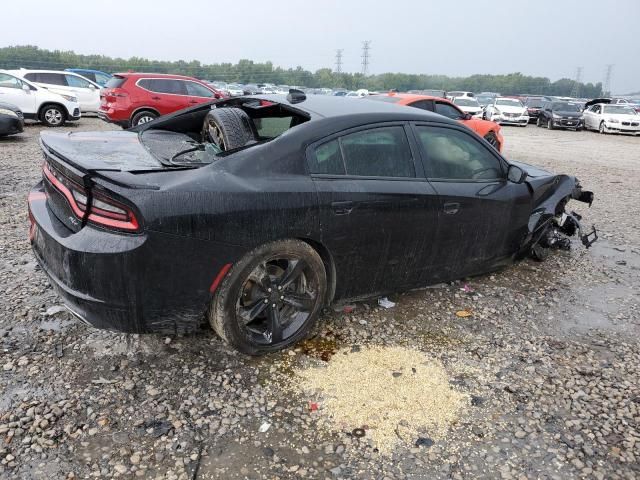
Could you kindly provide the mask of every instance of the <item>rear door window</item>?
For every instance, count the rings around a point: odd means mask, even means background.
[[[65,75],[63,74],[42,72],[35,72],[31,73],[27,73],[25,76],[25,79],[39,83],[62,86],[68,86]]]
[[[159,79],[142,79],[137,83],[141,87],[156,93],[187,95],[187,91],[183,81],[172,79]]]
[[[335,139],[316,147],[314,154],[314,158],[311,159],[310,169],[311,173],[318,174],[341,175],[345,175],[345,169],[340,148],[339,139]]]

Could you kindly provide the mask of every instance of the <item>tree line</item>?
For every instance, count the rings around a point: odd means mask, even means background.
[[[29,45],[0,48],[0,69],[15,69],[19,68],[42,69],[88,68],[112,73],[130,71],[183,74],[202,79],[243,83],[270,83],[278,85],[293,85],[314,88],[342,88],[350,90],[364,88],[374,91],[384,91],[395,89],[400,91],[432,89],[499,92],[504,95],[529,94],[568,96],[573,92],[576,85],[574,80],[563,78],[552,82],[549,78],[528,76],[521,73],[514,73],[498,75],[473,75],[466,77],[451,77],[443,75],[394,73],[385,73],[365,76],[359,73],[337,73],[328,68],[322,68],[314,72],[298,67],[285,69],[270,62],[258,63],[244,58],[235,63],[203,64],[197,60],[161,61],[137,57],[125,58],[114,58],[102,55],[81,55],[72,51],[48,50]],[[602,83],[578,83],[579,96],[589,98],[602,96]]]

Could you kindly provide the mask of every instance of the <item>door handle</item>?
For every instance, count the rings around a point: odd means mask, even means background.
[[[460,203],[455,202],[451,202],[449,203],[445,203],[443,207],[443,209],[446,214],[452,215],[457,214],[460,208]]]
[[[354,203],[351,201],[341,201],[339,202],[332,202],[331,207],[335,215],[346,215],[350,214],[354,207]]]
[[[154,100],[159,100],[162,99],[158,96],[152,96],[151,99]]]
[[[191,99],[190,104],[197,104],[200,103],[196,100],[192,100]]]

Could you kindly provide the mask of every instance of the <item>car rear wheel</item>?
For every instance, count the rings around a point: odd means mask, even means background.
[[[542,123],[540,117],[538,117],[536,121],[536,126],[538,127],[542,127]]]
[[[497,150],[499,150],[500,146],[497,137],[494,132],[488,132],[484,137],[485,140],[490,144]]]
[[[246,255],[230,269],[216,292],[209,309],[208,315],[211,326],[223,340],[244,353],[251,355],[259,355],[283,349],[305,338],[312,329],[323,306],[327,287],[326,271],[322,260],[316,251],[306,243],[298,240],[281,240],[261,246]]]
[[[251,141],[255,141],[257,136],[253,130],[252,123],[246,112],[239,108],[226,107],[213,109],[207,115],[204,122],[202,133],[202,141],[207,142],[214,143],[224,151],[244,146]]]
[[[67,115],[65,109],[57,105],[45,105],[40,112],[40,120],[46,125],[50,127],[59,127],[64,125],[66,121]]]
[[[133,127],[147,123],[157,118],[158,116],[157,114],[151,111],[142,111],[134,115],[131,121],[131,126]]]

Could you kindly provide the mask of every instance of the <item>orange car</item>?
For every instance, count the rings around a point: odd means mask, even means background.
[[[474,131],[492,145],[499,151],[502,151],[503,143],[503,138],[500,125],[492,121],[484,120],[471,117],[471,115],[465,113],[447,99],[430,96],[414,94],[406,94],[390,92],[386,94],[366,96],[366,99],[389,102],[419,108],[440,114],[452,119],[459,121]]]

